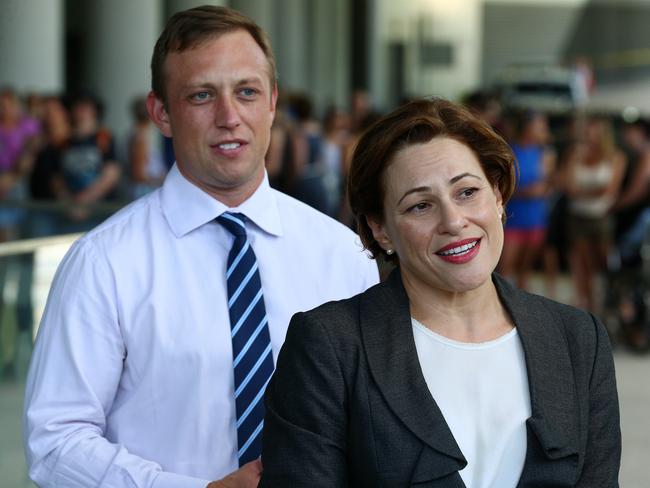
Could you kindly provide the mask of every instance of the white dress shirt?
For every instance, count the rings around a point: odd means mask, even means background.
[[[26,451],[32,479],[41,486],[166,487],[202,487],[238,468],[231,344],[225,273],[227,257],[233,241],[233,236],[213,219],[227,210],[244,213],[250,220],[246,225],[249,240],[257,256],[275,361],[292,315],[330,300],[356,295],[379,280],[376,265],[362,250],[357,236],[338,222],[269,187],[266,177],[254,195],[238,207],[231,210],[186,180],[174,166],[162,187],[127,207],[74,243],[57,271],[35,345],[26,390],[24,428]]]
[[[440,336],[412,318],[414,338],[419,360],[428,388],[440,409],[460,449],[469,464],[459,472],[466,488],[516,488],[525,462],[527,443],[526,421],[531,415],[530,397],[524,353],[516,328],[492,341],[480,343],[463,343]]]

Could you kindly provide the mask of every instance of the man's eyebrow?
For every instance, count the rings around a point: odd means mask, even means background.
[[[449,180],[449,184],[453,184],[462,179],[466,177],[472,177],[481,180],[483,179],[479,176],[468,172],[464,172],[466,173],[463,173],[453,177]]]
[[[398,204],[399,205],[402,201],[405,198],[409,195],[413,193],[431,191],[431,187],[427,186],[422,186],[414,188],[413,188],[405,192],[401,198],[399,199]]]
[[[262,83],[262,78],[260,77],[254,76],[256,77],[249,77],[239,80],[235,83],[239,86],[240,85],[256,83]]]

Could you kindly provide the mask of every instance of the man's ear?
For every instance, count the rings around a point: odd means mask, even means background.
[[[276,111],[276,108],[278,96],[278,89],[277,82],[272,88],[270,104],[270,110],[272,114],[272,120],[274,119]]]
[[[150,119],[151,119],[165,137],[172,138],[172,131],[167,110],[163,101],[155,95],[154,91],[150,91],[147,97],[146,104]]]
[[[386,231],[385,225],[381,221],[374,217],[369,216],[365,216],[366,221],[372,232],[375,239],[379,244],[385,251],[394,250],[391,239]]]

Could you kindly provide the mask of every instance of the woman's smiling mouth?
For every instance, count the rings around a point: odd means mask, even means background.
[[[477,254],[480,247],[480,243],[481,239],[472,238],[457,242],[444,247],[437,251],[435,254],[444,260],[451,263],[460,264],[464,263],[472,259]]]

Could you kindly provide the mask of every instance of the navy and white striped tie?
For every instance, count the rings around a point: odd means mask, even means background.
[[[226,228],[235,238],[228,257],[226,274],[232,343],[238,444],[238,457],[240,466],[259,457],[261,450],[261,438],[264,415],[263,395],[274,368],[270,337],[257,262],[254,252],[247,238],[245,226],[246,217],[242,214],[226,212],[217,218],[218,222]]]

